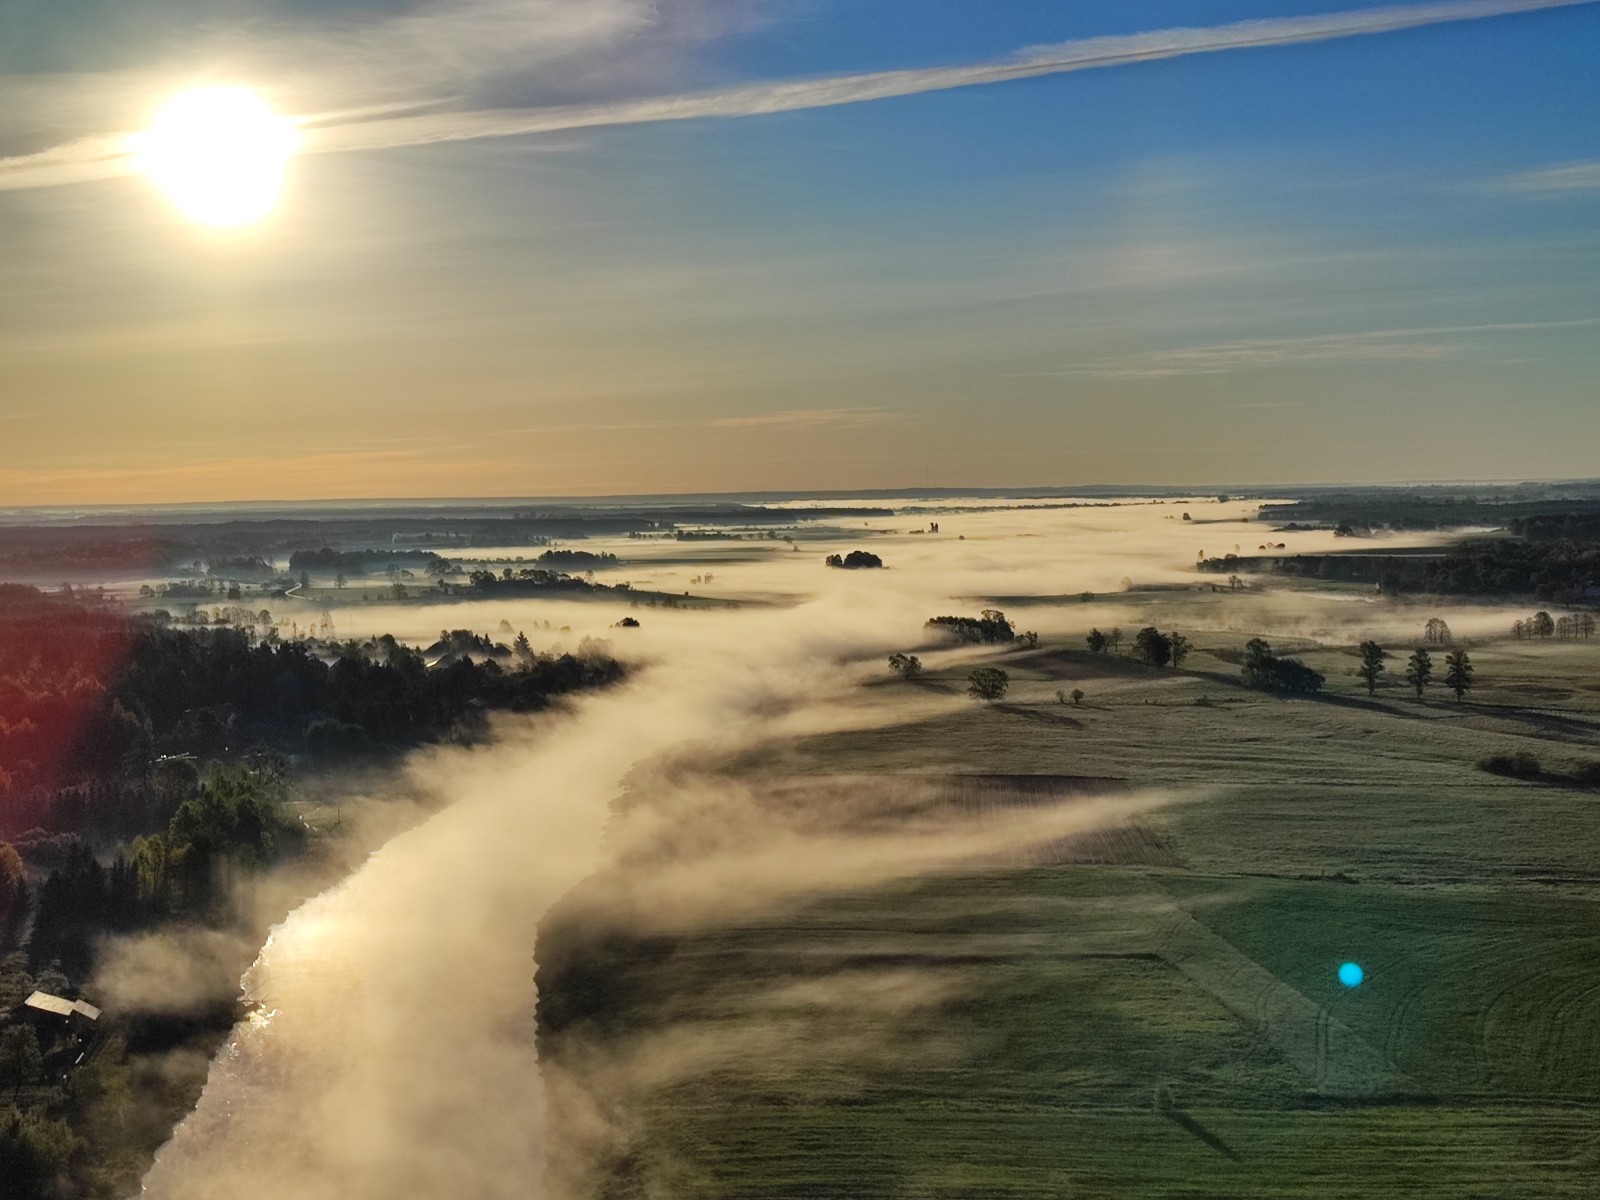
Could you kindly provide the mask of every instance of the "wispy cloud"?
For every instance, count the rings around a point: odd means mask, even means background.
[[[786,427],[797,428],[842,427],[849,428],[880,424],[901,419],[901,414],[893,410],[868,406],[868,408],[832,408],[788,410],[749,416],[732,416],[713,419],[707,424],[714,428],[743,428]]]
[[[1572,163],[1509,175],[1494,181],[1493,188],[1498,191],[1526,194],[1568,194],[1584,192],[1600,192],[1600,161]]]
[[[1478,335],[1543,331],[1600,326],[1600,316],[1562,320],[1393,329],[1292,337],[1246,339],[1175,348],[1122,357],[1099,359],[1037,375],[1086,375],[1106,379],[1130,379],[1223,374],[1292,365],[1338,362],[1344,364],[1377,363],[1439,359],[1457,351],[1459,339]]]
[[[589,432],[613,432],[663,428],[681,426],[681,422],[661,420],[649,420],[645,421],[634,421],[578,423],[525,427],[508,430],[510,434],[525,434],[540,435]]]
[[[428,113],[324,125],[306,131],[306,149],[324,152],[379,149],[451,141],[541,133],[576,128],[719,117],[743,117],[850,104],[1063,73],[1231,50],[1309,43],[1593,3],[1597,0],[1445,0],[1441,2],[1307,16],[1253,20],[1210,27],[1169,29],[1122,36],[1100,37],[1031,48],[1008,58],[958,66],[874,72],[795,81],[767,82],[712,91],[609,103]],[[116,135],[79,141],[35,154],[0,160],[0,188],[43,186],[126,173],[131,167]]]

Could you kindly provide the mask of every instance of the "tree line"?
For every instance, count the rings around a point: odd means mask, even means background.
[[[1475,670],[1468,651],[1458,647],[1446,653],[1443,684],[1455,693],[1458,703],[1472,687]],[[1377,642],[1365,639],[1358,647],[1360,663],[1356,673],[1366,685],[1369,696],[1374,696],[1386,667],[1389,652]],[[1425,647],[1417,647],[1407,660],[1404,677],[1420,701],[1434,677],[1433,657]]]
[[[1553,636],[1560,640],[1588,639],[1595,635],[1596,619],[1592,613],[1565,614],[1554,619],[1549,612],[1541,610],[1528,619],[1514,621],[1511,630],[1512,636],[1518,640],[1547,639]]]
[[[1008,644],[1014,642],[1017,636],[1014,624],[1006,618],[1002,611],[994,609],[984,609],[977,618],[947,615],[934,617],[925,622],[925,628],[938,634],[966,644]]]
[[[341,550],[322,548],[292,551],[287,562],[291,573],[314,572],[323,575],[341,574],[363,576],[376,572],[381,574],[393,569],[411,569],[418,572],[435,575],[453,572],[456,568],[450,561],[431,551],[416,549],[386,550]]]
[[[1376,584],[1384,593],[1498,596],[1527,595],[1555,603],[1580,604],[1600,598],[1600,541],[1528,541],[1502,539],[1457,547],[1439,558],[1402,554],[1343,554],[1243,557],[1233,554],[1201,560],[1197,569],[1212,572],[1268,571],[1287,576]]]

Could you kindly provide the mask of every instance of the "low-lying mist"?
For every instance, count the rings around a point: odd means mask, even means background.
[[[753,542],[696,594],[744,596],[743,606],[692,610],[634,605],[623,595],[591,600],[488,599],[436,604],[353,604],[334,610],[340,637],[387,633],[426,644],[443,628],[525,629],[538,650],[603,636],[637,669],[627,684],[538,716],[498,718],[489,744],[418,752],[390,789],[402,803],[388,840],[341,884],[300,904],[273,932],[244,982],[259,1007],[213,1064],[200,1105],[163,1150],[146,1180],[146,1194],[166,1200],[501,1197],[582,1194],[587,1171],[625,1138],[625,1101],[642,1089],[816,1033],[791,1010],[819,1006],[860,1014],[937,1001],[956,981],[933,972],[826,977],[750,996],[736,1035],[687,1019],[640,1040],[575,1042],[547,1080],[536,1046],[535,958],[540,920],[564,896],[568,923],[636,936],[671,935],[761,920],[820,900],[933,875],[1012,868],[1033,847],[1126,821],[1165,797],[1116,792],[985,816],[927,807],[874,817],[870,783],[816,776],[802,785],[766,773],[789,740],[924,720],[971,703],[949,689],[860,686],[885,676],[883,655],[920,646],[929,615],[976,612],[982,597],[1049,598],[1007,607],[1018,628],[1078,637],[1089,627],[1156,625],[1239,635],[1354,638],[1421,625],[1428,613],[1339,593],[1216,590],[1193,560],[1262,538],[1266,525],[1241,523],[1255,506],[1199,501],[1124,507],[956,511],[868,522],[835,541]],[[115,1001],[160,1012],[213,992],[227,951],[201,938],[192,945],[146,938],[110,954],[101,986]],[[834,1062],[900,1052],[846,1023],[816,1055]],[[888,570],[832,571],[822,555],[867,546],[884,557]],[[573,1143],[551,1155],[544,1112],[554,1097]],[[618,554],[687,555],[693,546],[618,541]],[[658,587],[704,571],[665,561],[649,568]],[[1322,534],[1287,534],[1294,550],[1323,550]],[[975,652],[928,650],[930,667]],[[1171,589],[1125,596],[1125,582]],[[367,786],[370,806],[381,811],[384,791]],[[640,627],[612,628],[630,614]]]
[[[302,904],[275,931],[244,982],[260,1006],[214,1064],[199,1106],[163,1150],[145,1183],[156,1197],[526,1197],[542,1176],[542,1092],[535,1041],[534,932],[548,906],[604,862],[610,804],[636,766],[692,745],[697,759],[714,765],[777,739],[903,720],[961,700],[919,692],[894,703],[863,701],[853,658],[877,655],[906,636],[902,605],[865,605],[857,598],[778,610],[748,610],[690,627],[623,688],[576,702],[569,711],[501,721],[493,744],[476,749],[440,748],[414,757],[401,791],[435,796],[445,807],[387,843],[342,884]],[[957,827],[878,837],[851,848],[827,839],[768,843],[748,821],[738,840],[724,840],[698,870],[686,870],[669,854],[619,904],[633,911],[672,912],[679,922],[941,868],[985,849]],[[613,830],[613,847],[634,846],[679,825],[671,812],[648,819],[637,809]],[[127,970],[124,988],[150,987],[149,969]],[[1054,820],[1004,838],[1059,835]],[[726,819],[735,787],[716,795]],[[142,963],[150,948],[128,947],[128,958]]]
[[[1135,629],[1143,625],[1229,633],[1352,642],[1374,635],[1396,643],[1415,638],[1430,613],[1368,594],[1284,587],[1268,575],[1246,576],[1247,591],[1227,594],[1227,577],[1195,572],[1197,557],[1255,553],[1270,537],[1290,554],[1318,554],[1351,549],[1350,541],[1327,530],[1273,532],[1271,522],[1256,520],[1257,503],[1199,497],[1185,500],[1025,508],[951,502],[921,506],[926,510],[833,526],[800,526],[794,545],[770,539],[694,542],[598,537],[578,543],[584,550],[617,554],[621,564],[597,573],[600,583],[630,582],[636,590],[742,604],[791,606],[825,596],[851,608],[865,606],[893,621],[895,649],[911,649],[920,638],[920,622],[937,613],[971,613],[991,603],[1005,609],[1019,626],[1049,636],[1079,636],[1091,627]],[[371,637],[385,632],[425,646],[443,629],[466,626],[492,635],[502,623],[527,633],[536,649],[571,651],[586,637],[607,639],[623,657],[645,660],[693,650],[707,625],[722,626],[731,610],[664,608],[622,593],[601,593],[590,599],[523,597],[438,603],[372,603],[330,608],[339,636]],[[1516,615],[1502,606],[1460,607],[1458,632],[1472,637],[1505,630]],[[870,549],[885,561],[884,570],[830,571],[822,558],[854,549]],[[1429,547],[1453,540],[1450,533],[1411,533],[1363,540],[1363,548]],[[484,554],[537,558],[541,547],[502,547]],[[641,621],[639,628],[615,628],[625,616]]]

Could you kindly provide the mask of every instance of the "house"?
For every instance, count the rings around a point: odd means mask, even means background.
[[[97,1021],[102,1014],[102,1010],[81,1000],[70,1001],[46,992],[36,990],[23,1002],[24,1008],[31,1011],[23,1015],[47,1014],[69,1020],[74,1016],[80,1016],[91,1022]]]

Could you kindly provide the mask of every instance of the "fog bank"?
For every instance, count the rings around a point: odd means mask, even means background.
[[[146,1178],[146,1195],[177,1200],[225,1195],[255,1200],[384,1197],[528,1197],[541,1180],[543,1091],[535,1042],[532,956],[537,923],[549,905],[600,863],[608,805],[630,769],[669,748],[697,742],[710,757],[757,745],[769,737],[856,727],[891,716],[847,700],[856,674],[837,665],[842,657],[881,650],[903,623],[895,611],[823,602],[790,611],[729,614],[694,652],[660,659],[622,689],[579,701],[569,712],[501,721],[495,743],[480,749],[443,748],[416,757],[404,785],[450,802],[435,815],[389,842],[344,883],[304,904],[276,929],[244,982],[261,1006],[215,1062],[198,1109],[177,1131]]]

